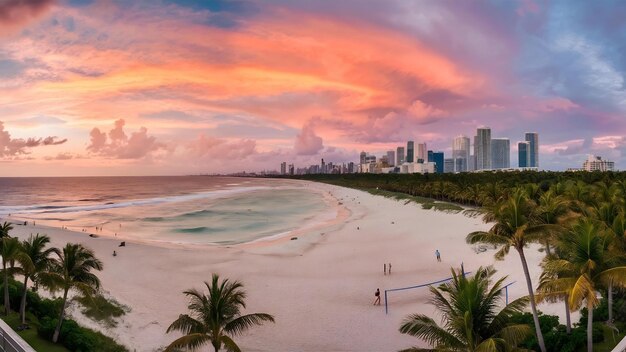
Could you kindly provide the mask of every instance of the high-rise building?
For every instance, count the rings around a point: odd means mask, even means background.
[[[523,142],[518,142],[518,167],[522,168],[529,167],[530,167],[530,142],[525,141]]]
[[[406,158],[405,161],[409,163],[415,162],[414,161],[414,142],[412,141],[408,141],[407,144]]]
[[[491,164],[491,169],[501,169],[510,168],[510,143],[509,139],[505,138],[497,138],[491,140],[492,159]]]
[[[286,175],[287,171],[287,164],[286,162],[282,162],[281,165],[281,175]]]
[[[416,152],[416,156],[415,161],[418,162],[422,162],[422,163],[427,160],[427,148],[426,143],[418,143],[417,145]]]
[[[395,156],[395,151],[391,150],[389,151],[387,151],[387,157],[389,166],[394,166],[395,164],[396,159]]]
[[[476,161],[476,170],[486,170],[491,169],[491,132],[490,128],[486,127],[481,127],[477,129],[477,134],[475,139]]]
[[[322,175],[323,174],[327,173],[327,168],[323,158],[322,157],[320,167]]]
[[[444,173],[453,173],[454,171],[454,159],[450,158],[446,158],[448,159],[444,159]]]
[[[295,171],[295,169],[294,164],[289,164],[288,169],[289,175],[294,175]]]
[[[454,172],[464,172],[469,171],[470,153],[470,139],[463,135],[461,135],[453,139],[452,152],[452,157],[455,161],[454,162],[455,167]]]
[[[405,162],[405,151],[404,147],[397,147],[396,158],[396,165],[400,166],[401,165]]]
[[[589,155],[588,159],[583,163],[582,169],[585,171],[614,171],[614,162],[612,161],[603,160],[600,156]]]
[[[353,162],[349,162],[347,168],[347,172],[350,173],[354,173],[355,171],[354,163]]]
[[[444,153],[442,152],[434,152],[430,150],[427,153],[427,162],[434,162],[435,164],[435,173],[444,173],[444,162],[445,164],[444,157]]]
[[[360,164],[365,164],[366,161],[365,160],[367,155],[363,150],[360,154]]]
[[[538,133],[534,132],[526,132],[525,135],[525,141],[529,142],[530,146],[529,152],[530,162],[530,167],[539,167],[539,142]]]

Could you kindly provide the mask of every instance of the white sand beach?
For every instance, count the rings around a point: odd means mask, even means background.
[[[337,218],[323,225],[279,239],[225,247],[214,246],[141,243],[126,239],[126,247],[117,247],[124,235],[113,238],[102,236],[93,239],[86,233],[39,226],[18,226],[10,233],[23,239],[32,233],[45,233],[51,237],[53,245],[60,247],[69,242],[79,242],[92,249],[104,263],[104,270],[99,274],[105,291],[116,300],[132,309],[116,328],[108,330],[81,316],[77,309],[72,309],[72,315],[87,325],[100,329],[135,351],[158,351],[180,335],[164,333],[170,323],[186,310],[187,301],[182,291],[189,288],[203,288],[203,281],[210,279],[212,273],[242,281],[248,294],[247,312],[265,312],[275,315],[276,323],[254,328],[236,340],[244,351],[395,351],[424,343],[398,332],[402,318],[411,313],[435,314],[433,308],[426,303],[429,293],[427,288],[391,293],[389,297],[389,315],[385,314],[384,304],[373,307],[374,291],[415,285],[450,277],[450,266],[458,267],[463,262],[466,270],[471,271],[482,265],[495,264],[499,275],[509,275],[509,281],[517,281],[508,292],[513,300],[527,293],[518,255],[513,251],[503,262],[494,262],[492,249],[478,254],[465,241],[465,236],[472,231],[489,228],[481,219],[423,209],[418,205],[371,195],[365,192],[322,184],[308,183],[308,187],[327,193],[330,202],[337,204]],[[534,247],[528,249],[527,256],[535,281],[539,273],[538,263],[543,255]],[[554,306],[541,306],[541,311],[561,314],[561,304]],[[392,263],[392,275],[383,275],[383,263]],[[434,252],[438,248],[443,262],[437,263]]]

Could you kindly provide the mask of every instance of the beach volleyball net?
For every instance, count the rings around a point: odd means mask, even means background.
[[[450,277],[444,279],[427,283],[417,285],[398,288],[386,289],[384,290],[385,312],[387,315],[389,311],[389,301],[388,299],[391,292],[394,292],[412,290],[427,287],[447,282],[453,279]],[[513,285],[517,281],[514,281],[509,283],[501,289],[505,291],[505,304],[508,305],[509,299],[509,295],[508,290],[509,286]],[[463,272],[463,275],[467,275],[471,274],[471,272]]]

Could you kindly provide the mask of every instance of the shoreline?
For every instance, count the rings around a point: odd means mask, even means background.
[[[104,270],[99,273],[106,294],[132,309],[120,321],[117,328],[108,329],[82,316],[78,309],[71,309],[72,314],[81,324],[104,332],[133,350],[142,351],[158,351],[176,338],[178,334],[165,334],[168,325],[180,314],[186,312],[187,301],[181,291],[191,288],[200,288],[213,272],[243,283],[248,295],[246,312],[265,312],[275,315],[276,323],[254,328],[236,340],[244,351],[388,351],[426,345],[411,337],[399,333],[398,328],[402,319],[410,313],[437,314],[427,303],[429,295],[428,288],[389,294],[389,314],[385,315],[384,306],[372,306],[373,294],[377,287],[382,290],[430,282],[450,276],[450,266],[457,267],[463,262],[467,271],[475,270],[480,265],[495,265],[499,276],[509,275],[509,281],[518,281],[508,291],[512,300],[526,294],[519,258],[511,255],[499,263],[494,260],[492,250],[477,254],[465,241],[466,233],[489,228],[481,220],[462,215],[422,209],[420,205],[372,195],[364,191],[308,181],[294,181],[326,192],[346,210],[325,228],[312,230],[295,241],[285,237],[255,245],[210,246],[193,244],[181,245],[127,242],[126,247],[118,248],[119,239],[102,236],[92,239],[87,233],[36,226],[17,226],[11,234],[23,239],[33,232],[48,233],[53,246],[60,247],[68,242],[82,243],[93,250],[104,263]],[[527,253],[534,281],[539,274],[538,261],[543,255],[531,247]],[[541,310],[549,314],[558,313],[561,304],[556,307],[541,304]],[[389,262],[393,263],[393,275],[382,275],[382,265]],[[441,250],[443,263],[437,263],[433,255],[435,249]],[[111,254],[113,249],[119,253],[115,258]]]

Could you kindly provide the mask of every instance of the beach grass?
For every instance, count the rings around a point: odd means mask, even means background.
[[[118,323],[116,319],[130,311],[130,308],[121,304],[113,299],[109,299],[99,294],[92,297],[79,297],[74,300],[78,301],[84,308],[81,312],[93,320],[102,323],[110,328],[116,327]]]
[[[19,331],[15,330],[21,324],[19,314],[15,312],[6,317],[1,318],[22,337],[31,347],[37,351],[54,352],[69,352],[69,350],[63,346],[44,339],[38,335],[37,330],[38,323],[36,317],[29,313],[27,316],[31,323],[31,328],[26,330]]]
[[[445,202],[437,201],[433,199],[419,196],[415,196],[404,193],[399,192],[395,192],[377,189],[369,188],[364,190],[373,195],[382,196],[400,201],[405,201],[405,205],[411,202],[416,203],[421,205],[423,209],[431,209],[444,212],[451,213],[459,213],[466,209],[456,204]]]

